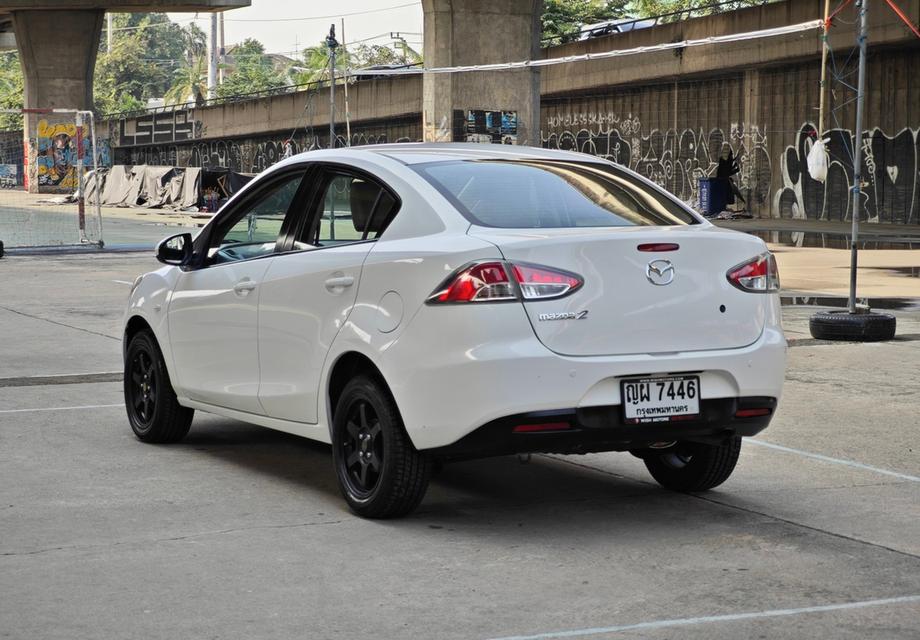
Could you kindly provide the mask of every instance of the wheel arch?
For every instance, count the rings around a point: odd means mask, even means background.
[[[328,403],[328,423],[331,435],[335,409],[342,392],[349,381],[357,375],[363,374],[371,376],[380,382],[392,398],[392,391],[379,367],[366,355],[357,351],[347,351],[340,354],[330,369],[326,386],[326,399]]]
[[[142,331],[147,330],[156,337],[152,327],[146,319],[141,315],[135,314],[129,318],[125,325],[123,340],[123,357],[127,350],[127,347],[133,337],[138,333]]]

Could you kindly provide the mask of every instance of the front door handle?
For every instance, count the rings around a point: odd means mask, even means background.
[[[327,290],[332,291],[349,287],[353,285],[355,280],[353,276],[340,276],[336,277],[332,277],[326,280],[325,283]]]
[[[247,278],[235,284],[233,288],[234,293],[239,296],[244,297],[256,288],[256,283],[251,280]]]

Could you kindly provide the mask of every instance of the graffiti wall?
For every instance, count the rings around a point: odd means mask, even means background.
[[[45,118],[38,121],[34,146],[36,150],[36,174],[38,187],[52,187],[72,189],[77,187],[77,175],[75,169],[77,161],[77,153],[76,126],[73,122],[57,123],[49,123]]]
[[[791,145],[786,148],[781,157],[781,185],[775,193],[773,209],[777,217],[843,221],[849,220],[852,212],[853,153],[855,137],[850,129],[835,129],[825,132],[825,141],[828,152],[828,175],[823,183],[813,179],[807,170],[807,157],[817,139],[817,131],[813,124],[809,123],[802,126]],[[863,154],[862,168],[863,184],[860,193],[862,216],[869,222],[920,223],[920,129],[905,128],[893,136],[877,128],[865,131],[861,141]]]
[[[277,133],[260,136],[195,141],[184,143],[141,145],[133,147],[116,147],[114,160],[116,164],[141,165],[145,164],[184,167],[228,168],[243,173],[258,173],[281,160],[301,152],[328,147],[328,133],[324,136],[318,131],[301,131],[293,135]],[[413,118],[377,124],[356,124],[352,126],[351,146],[397,142],[419,141],[421,137],[421,126],[419,121]],[[336,146],[347,146],[349,141],[343,128],[337,131]]]
[[[640,117],[631,113],[620,115],[616,113],[576,113],[547,116],[542,141],[545,147],[583,152],[602,157],[629,167],[665,188],[682,200],[693,203],[697,200],[699,179],[714,175],[720,155],[728,149],[738,162],[741,171],[735,179],[751,207],[762,207],[769,199],[772,171],[772,165],[766,138],[757,125],[734,122],[728,123],[727,127],[670,129],[644,128]]]

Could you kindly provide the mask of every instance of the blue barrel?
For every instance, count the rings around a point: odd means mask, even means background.
[[[720,178],[700,178],[698,182],[699,190],[699,205],[701,212],[705,215],[714,215],[719,213],[725,209],[728,197],[729,189],[728,180]]]

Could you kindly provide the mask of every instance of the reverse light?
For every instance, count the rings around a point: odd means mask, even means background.
[[[768,251],[750,260],[734,267],[727,272],[726,277],[731,284],[742,291],[757,293],[773,293],[779,291],[780,283],[777,265],[774,256]]]
[[[574,274],[540,266],[525,264],[512,264],[512,271],[519,286],[524,299],[529,300],[555,298],[563,296],[577,289],[582,286],[583,280]]]
[[[562,297],[580,288],[583,284],[582,277],[572,273],[539,265],[498,261],[483,261],[473,263],[462,268],[446,280],[426,301],[430,304],[441,304],[475,302],[494,302],[524,300],[542,300]]]

